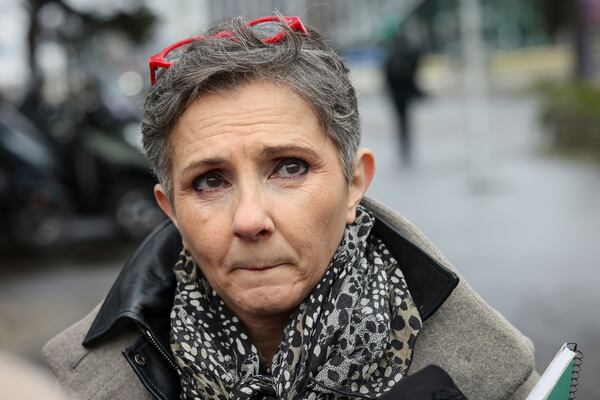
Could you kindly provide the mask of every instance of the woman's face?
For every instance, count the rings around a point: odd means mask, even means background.
[[[327,138],[315,113],[307,103],[289,89],[264,82],[253,82],[224,93],[204,95],[192,104],[180,118],[172,133],[172,151],[173,204],[169,204],[160,186],[155,189],[157,200],[179,229],[185,246],[191,253],[209,282],[233,312],[243,319],[290,312],[307,296],[323,275],[340,241],[346,224],[353,222],[356,208],[372,176],[372,159],[369,152],[359,154],[359,172],[350,184],[345,180],[336,146]],[[367,174],[363,173],[367,153]]]

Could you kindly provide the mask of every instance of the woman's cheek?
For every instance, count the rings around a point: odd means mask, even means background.
[[[223,247],[223,242],[226,241],[226,235],[228,226],[222,215],[222,211],[215,210],[211,211],[201,205],[195,204],[186,208],[186,212],[179,215],[179,227],[184,240],[189,248],[193,249],[196,254],[210,254]]]
[[[311,214],[313,219],[330,222],[334,222],[337,221],[339,212],[344,208],[345,201],[347,200],[342,191],[343,190],[336,185],[335,179],[331,181],[325,182],[321,185],[314,185],[306,190],[307,198],[307,209]]]

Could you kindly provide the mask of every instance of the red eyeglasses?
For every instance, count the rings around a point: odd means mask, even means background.
[[[266,16],[246,22],[246,25],[253,28],[256,35],[261,39],[263,43],[272,44],[280,42],[285,37],[286,31],[281,29],[281,27],[278,23],[283,20],[293,31],[300,32],[304,34],[308,34],[306,29],[299,17],[295,16],[289,17]],[[174,61],[167,61],[166,56],[174,50],[195,40],[201,40],[208,37],[215,38],[230,38],[235,39],[235,34],[231,31],[222,31],[206,36],[202,35],[186,39],[172,44],[165,48],[157,54],[150,57],[149,62],[151,84],[154,85],[156,81],[156,73],[159,68],[167,69],[172,65]]]

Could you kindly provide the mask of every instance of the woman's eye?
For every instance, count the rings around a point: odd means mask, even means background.
[[[220,190],[226,188],[230,186],[230,184],[224,177],[217,173],[213,172],[202,175],[195,179],[193,183],[194,190],[198,192],[212,192]]]
[[[274,171],[274,176],[284,178],[292,178],[304,175],[308,172],[308,164],[304,161],[300,159],[295,158],[291,158],[282,160],[278,163]]]

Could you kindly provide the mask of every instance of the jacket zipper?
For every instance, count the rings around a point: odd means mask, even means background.
[[[172,359],[169,354],[166,353],[166,352],[154,337],[151,332],[150,330],[141,328],[155,349],[159,350],[158,351],[173,369],[177,370],[177,367],[175,363]]]

